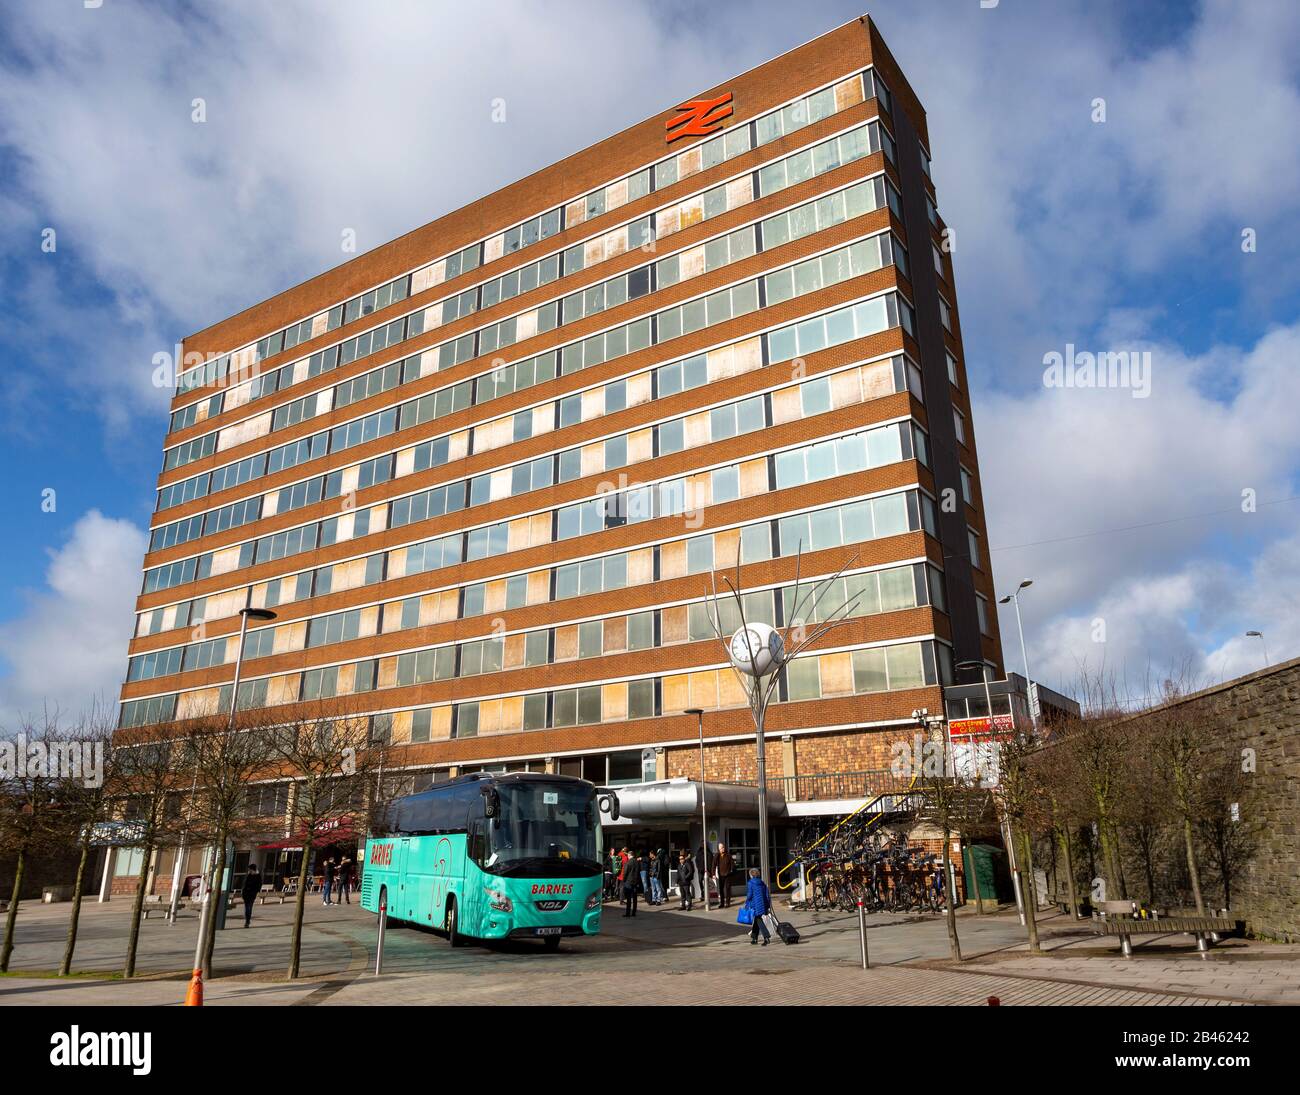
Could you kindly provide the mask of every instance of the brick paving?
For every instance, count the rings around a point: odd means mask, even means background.
[[[304,981],[279,983],[287,955],[289,907],[259,906],[252,930],[234,926],[218,935],[218,978],[206,987],[209,1004],[332,1005],[453,1003],[622,1004],[983,1004],[993,995],[1005,1005],[1194,1005],[1300,1003],[1300,948],[1229,940],[1203,957],[1186,941],[1158,939],[1137,947],[1133,959],[1120,958],[1112,945],[1058,916],[1042,923],[1045,957],[1030,957],[1015,913],[959,917],[966,963],[951,964],[942,917],[878,914],[867,919],[872,970],[859,968],[857,917],[840,914],[786,913],[805,939],[798,947],[751,947],[732,910],[683,914],[670,905],[624,920],[615,906],[607,906],[601,936],[565,941],[557,954],[544,953],[533,941],[453,950],[437,934],[417,928],[389,931],[384,976],[372,976],[375,920],[354,905],[331,910],[309,905],[304,939]],[[0,1005],[63,1004],[178,1004],[183,997],[197,921],[192,916],[174,925],[155,919],[143,926],[141,969],[154,979],[131,983],[0,977]],[[61,952],[67,905],[23,908],[13,966],[14,971],[51,969]],[[77,967],[88,971],[120,968],[127,905],[87,905]]]

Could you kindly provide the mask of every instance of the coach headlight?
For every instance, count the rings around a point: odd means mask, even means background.
[[[602,894],[599,889],[593,891],[586,900],[585,906],[588,911],[598,908],[602,902]]]
[[[485,891],[488,896],[490,907],[495,910],[508,913],[513,911],[513,903],[509,897],[503,892],[486,887]]]

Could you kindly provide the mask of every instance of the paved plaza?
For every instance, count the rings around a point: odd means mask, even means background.
[[[1136,946],[1133,959],[1119,957],[1114,944],[1057,914],[1041,922],[1045,956],[1030,956],[1014,909],[985,916],[962,911],[958,925],[967,962],[950,962],[943,917],[881,914],[867,917],[871,970],[860,969],[857,917],[840,913],[787,913],[804,938],[797,947],[753,947],[732,910],[682,913],[673,905],[642,909],[634,920],[609,903],[600,936],[567,941],[552,955],[530,941],[451,949],[443,937],[425,929],[396,928],[387,933],[384,974],[374,976],[375,919],[356,904],[325,908],[314,900],[308,904],[300,981],[284,982],[291,905],[259,905],[249,930],[235,914],[217,940],[216,977],[206,986],[206,1003],[317,1006],[376,1004],[728,1004],[739,1000],[780,1004],[984,1004],[993,995],[1004,1005],[1043,1004],[1166,1005],[1300,1004],[1300,948],[1232,939],[1200,956],[1189,938],[1156,939]],[[11,975],[0,979],[0,1005],[175,1005],[183,999],[198,923],[192,912],[172,924],[157,916],[142,924],[139,979],[128,982],[87,977],[59,981],[48,976],[61,957],[69,905],[30,905],[22,908]],[[75,969],[109,974],[121,968],[129,902],[85,905]]]

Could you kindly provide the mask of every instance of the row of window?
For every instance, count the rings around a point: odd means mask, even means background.
[[[926,435],[920,426],[911,420],[880,426],[733,465],[608,494],[526,518],[528,544],[519,543],[519,518],[438,538],[437,561],[440,565],[500,556],[521,547],[564,540],[630,524],[696,512],[708,506],[912,459],[928,463]],[[458,481],[394,501],[385,521],[379,520],[380,527],[396,528],[463,509],[469,481]],[[318,542],[313,525],[309,535],[298,529],[259,538],[244,565],[251,565],[313,548]],[[357,525],[364,516],[367,528],[374,510],[363,510],[351,515]],[[319,543],[335,542],[335,537],[322,528]],[[539,542],[538,515],[546,526],[545,538]],[[338,517],[321,524],[337,529]]]
[[[642,426],[632,432],[481,474],[468,480],[469,505],[476,505],[587,476],[777,424],[790,418],[790,410],[773,411],[773,399],[798,391],[804,417],[832,408],[831,377],[826,376],[770,394],[757,396],[656,425]],[[397,476],[397,455],[390,453],[367,461],[154,529],[149,550],[156,550],[366,488]],[[545,406],[517,413],[510,423],[512,442],[582,422],[584,410],[596,410],[590,393],[581,393]],[[649,391],[637,394],[640,403],[707,383],[707,354],[693,358],[648,371]],[[446,464],[452,456],[450,435],[424,442],[413,451],[406,474]],[[919,370],[900,359],[866,372],[892,367],[895,392],[910,386],[920,399]],[[622,410],[627,404],[627,380],[605,385],[600,413]],[[861,401],[874,383],[863,375],[849,399],[844,396],[844,376],[837,407]],[[470,428],[466,451],[475,452],[475,429]],[[391,412],[391,428],[397,428],[398,414]],[[404,517],[402,524],[428,516]],[[881,393],[876,377],[873,394]]]
[[[737,529],[706,533],[674,542],[589,559],[501,579],[472,583],[388,604],[317,617],[295,638],[296,623],[249,630],[245,650],[248,658],[352,639],[367,634],[468,618],[691,575],[877,539],[921,529],[935,535],[934,504],[927,494],[909,490],[745,525]],[[276,580],[253,588],[253,607],[269,607],[427,571],[461,562],[463,547],[460,533]],[[128,680],[141,680],[225,662],[235,640],[225,637],[135,656],[129,663]],[[202,621],[207,599],[201,598],[181,606],[183,617],[175,626]],[[226,606],[238,612],[244,603]],[[807,608],[798,613],[812,620]]]
[[[322,521],[318,540],[315,524],[146,570],[143,591],[148,593],[205,578],[209,575],[307,550],[363,535],[370,531],[370,510],[363,510]],[[901,325],[910,335],[914,329],[910,304],[893,291],[776,330],[762,337],[769,348],[766,356],[774,363]],[[388,416],[386,433],[398,428],[397,408],[391,408],[375,417]],[[403,411],[429,401],[434,393],[403,405]],[[213,568],[219,554],[224,566]],[[403,413],[401,429],[409,425]],[[382,514],[384,505],[375,508]]]
[[[229,410],[430,330],[429,309],[424,309],[311,355],[306,359],[263,374],[225,394],[225,409]],[[764,196],[885,148],[892,161],[892,140],[875,120],[769,166],[785,165],[779,173],[770,173],[765,183],[760,180],[759,193]],[[499,350],[515,342],[572,321],[567,312],[561,321],[558,300],[432,348],[440,370]],[[897,214],[900,207],[896,190],[881,178],[859,185],[853,196],[854,208],[867,212],[888,202]],[[214,452],[217,441],[205,447],[198,438],[165,450],[164,470],[181,466]],[[696,219],[704,219],[731,208],[728,186],[710,191]],[[627,299],[629,273],[588,291]],[[784,213],[772,217],[774,240],[785,242],[790,222]],[[648,292],[653,263],[637,272],[633,289]],[[586,314],[586,291],[566,299],[576,298],[574,319]],[[707,199],[716,192],[719,200],[711,211]],[[754,245],[759,250],[778,245],[758,242]],[[662,237],[671,226],[665,225],[656,233]],[[241,423],[216,433],[239,430]],[[836,223],[823,213],[817,219]],[[752,200],[752,190],[743,195],[745,201]],[[691,257],[700,248],[692,248],[686,254]],[[317,414],[330,408],[324,402]],[[466,306],[465,315],[478,305]],[[810,201],[804,209],[818,204]]]
[[[577,225],[611,211],[679,181],[873,97],[892,113],[890,92],[873,70],[867,70],[670,156],[664,160],[514,226],[497,235],[435,261],[416,273],[402,276],[316,316],[300,321],[251,345],[253,363],[288,349],[439,283],[453,279],[503,255],[512,254]],[[232,360],[245,352],[236,351],[183,374],[177,380],[184,392],[224,377]]]
[[[678,714],[692,707],[711,709],[744,706],[747,701],[743,687],[732,669],[705,669],[631,681],[604,683],[530,694],[469,701],[372,716],[371,739],[399,744],[497,733],[583,725]],[[850,695],[905,690],[952,683],[951,653],[946,644],[927,640],[802,656],[779,672],[775,702],[795,702]],[[232,685],[122,703],[119,725],[127,727],[210,714],[230,706]],[[263,678],[241,682],[236,707],[243,709],[297,702],[308,697],[282,686],[282,678]],[[351,678],[350,695],[376,690],[376,662],[343,667]],[[377,687],[399,687],[395,678]]]
[[[897,356],[845,369],[718,408],[700,412],[659,426],[659,451],[676,450],[683,443],[692,447],[754,428],[759,421],[758,400],[763,402],[763,420],[773,425],[809,417],[889,394],[909,391],[920,401],[922,397],[920,371],[910,359]],[[639,404],[655,396],[698,387],[710,379],[710,359],[735,371],[746,371],[731,346],[666,366],[635,376],[559,400],[558,423],[565,427],[629,405],[629,384],[637,387],[630,400]],[[562,480],[612,466],[609,461],[623,458],[626,448],[613,439],[583,446],[587,459],[585,472],[580,458],[545,456],[471,479],[471,498],[492,498],[494,491],[515,491],[544,484],[548,476]],[[325,494],[335,497],[345,482],[359,490],[400,472],[405,463],[416,471],[449,461],[449,438],[443,436],[407,450],[409,461],[389,454],[325,476]],[[190,619],[215,619],[235,614],[243,606],[238,589],[188,602],[148,610],[138,615],[138,636],[188,626]],[[460,535],[411,547],[406,573],[428,570],[462,559]],[[478,429],[501,425],[508,430],[496,444],[531,436],[531,411]],[[361,563],[376,575],[366,578],[365,585],[382,579],[382,555],[336,565],[353,573]],[[963,499],[974,504],[970,475],[962,469]],[[288,575],[272,584],[301,583],[302,576]],[[546,405],[546,415],[553,424],[557,405]],[[316,596],[330,591],[317,578]],[[328,575],[334,568],[325,566],[318,574]],[[346,477],[355,470],[355,483]],[[750,354],[754,367],[760,359]],[[301,599],[305,592],[287,599]]]
[[[773,237],[773,245],[797,239],[882,207],[887,200],[898,216],[896,190],[880,175],[766,220],[760,225],[763,240]],[[230,487],[323,453],[319,446],[307,439],[159,488],[156,509],[161,510]],[[556,378],[558,351],[551,352],[508,365],[435,394],[435,418]],[[336,409],[416,380],[432,371],[420,354],[360,375],[335,387],[331,406]],[[751,230],[752,226],[692,249],[704,253],[703,270],[692,269],[689,276],[715,268],[720,252],[717,244],[726,243],[728,256],[733,250],[732,238]],[[673,255],[656,263],[656,277],[669,278],[668,284],[681,277],[681,255]],[[216,442],[197,439],[178,448],[177,461],[189,462],[190,454],[209,455]],[[367,427],[338,427],[343,438],[368,435]],[[280,428],[294,412],[288,410],[282,418],[272,417],[271,432]],[[905,252],[898,250],[900,264],[905,263]],[[288,406],[307,406],[306,400]],[[373,417],[365,422],[379,424]],[[571,360],[564,371],[574,367]]]

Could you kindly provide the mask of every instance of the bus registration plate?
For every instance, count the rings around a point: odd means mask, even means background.
[[[541,936],[558,935],[562,933],[562,928],[557,926],[546,926],[544,927],[538,927],[534,930],[536,935]]]

